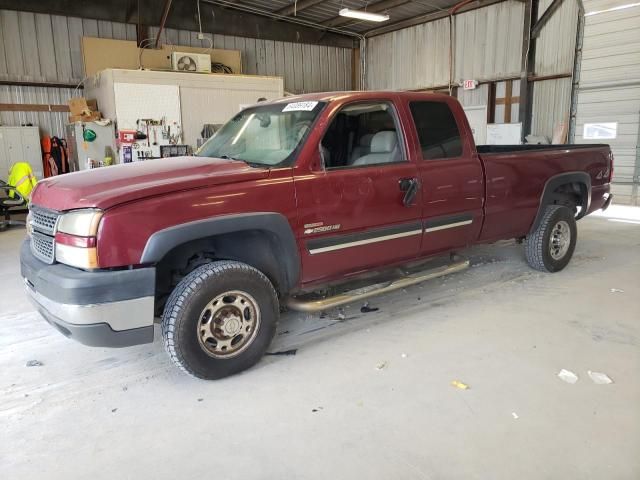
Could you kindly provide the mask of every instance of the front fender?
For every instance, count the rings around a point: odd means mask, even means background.
[[[295,237],[287,218],[282,214],[271,212],[254,213],[227,215],[180,224],[159,231],[151,235],[146,244],[141,257],[141,264],[154,264],[163,259],[172,249],[191,241],[205,239],[226,234],[256,231],[265,232],[275,237],[278,258],[281,262],[284,275],[284,288],[289,289],[296,285],[300,276],[300,258]]]

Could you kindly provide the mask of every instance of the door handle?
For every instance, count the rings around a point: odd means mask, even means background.
[[[401,191],[405,193],[403,200],[403,206],[412,206],[418,192],[420,184],[419,179],[414,177],[412,178],[404,178],[399,180],[399,187]]]

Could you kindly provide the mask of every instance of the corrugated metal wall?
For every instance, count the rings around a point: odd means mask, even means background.
[[[521,76],[522,34],[524,18],[524,3],[517,1],[507,1],[502,3],[456,15],[454,27],[455,36],[454,83],[466,79],[473,79],[484,82]],[[367,42],[366,86],[370,89],[416,89],[447,85],[449,70],[449,23],[447,18],[371,38]],[[536,76],[542,76],[571,73],[573,66],[578,10],[576,0],[566,0],[542,30],[536,46]],[[565,78],[535,82],[533,90],[533,109],[532,134],[552,137],[554,127],[560,122],[568,120],[571,91],[571,79]],[[488,101],[488,89],[482,88],[471,92],[459,92],[459,99],[464,106],[486,105]],[[540,0],[539,15],[540,17],[553,0]]]
[[[415,89],[447,85],[449,73],[449,19],[443,19],[367,39],[366,87],[370,89]],[[507,1],[502,3],[456,15],[454,28],[455,36],[454,81],[472,78],[481,81],[517,76],[520,72],[524,7],[519,1]]]
[[[521,69],[522,41],[522,30],[524,15],[524,3],[517,1],[508,1],[487,7],[460,14],[455,17],[455,68],[454,81],[460,81],[466,79],[474,79],[480,81],[492,80],[518,76]]]
[[[578,20],[578,4],[576,0],[565,0],[543,28],[536,42],[535,69],[535,76],[546,76],[572,73],[574,60],[576,35]],[[570,78],[537,81],[533,85],[532,125],[531,132],[535,135],[543,135],[551,139],[553,135],[554,128],[560,123],[568,124],[570,109],[572,83]],[[553,1],[551,0],[540,0],[538,11],[538,19]]]
[[[134,25],[62,16],[0,10],[0,57],[0,80],[63,83],[75,84],[82,80],[83,72],[81,46],[81,36],[135,40],[136,32]],[[214,48],[236,49],[242,51],[243,73],[283,76],[286,90],[295,93],[352,89],[352,49],[218,35],[213,35]],[[0,103],[31,103],[64,104],[72,95],[74,89],[42,87],[0,86]],[[0,112],[0,123],[7,125],[18,125],[29,122],[40,126],[42,133],[61,136],[64,132],[67,114],[43,112]],[[210,43],[198,41],[196,32],[169,29],[162,35],[166,43],[208,47]],[[156,37],[157,28],[150,28],[150,36]]]
[[[617,203],[640,205],[640,6],[610,11],[605,10],[630,4],[625,0],[585,0],[585,12],[603,12],[585,16],[585,23],[579,86],[577,96],[576,143],[610,143],[614,154],[615,165],[612,189]],[[617,122],[616,139],[583,139],[584,123]]]
[[[375,90],[382,89],[413,89],[444,85],[448,83],[449,61],[449,27],[448,20],[444,19],[370,38],[366,42],[366,51],[365,84],[367,89]]]
[[[551,141],[554,129],[559,123],[564,122],[568,128],[571,97],[571,78],[563,78],[557,79],[534,82],[533,93],[532,118],[531,131],[533,135],[544,135]]]

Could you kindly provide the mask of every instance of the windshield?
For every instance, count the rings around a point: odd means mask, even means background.
[[[248,108],[240,112],[228,122],[195,153],[199,156],[235,159],[262,166],[273,166],[286,163],[293,158],[294,152],[310,130],[313,122],[326,103],[315,101],[270,104]]]

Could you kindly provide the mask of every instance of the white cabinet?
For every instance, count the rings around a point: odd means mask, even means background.
[[[0,177],[3,181],[7,180],[10,167],[17,162],[28,162],[31,166],[37,178],[42,179],[43,175],[42,158],[39,132],[38,127],[12,127],[4,126],[0,128]]]

